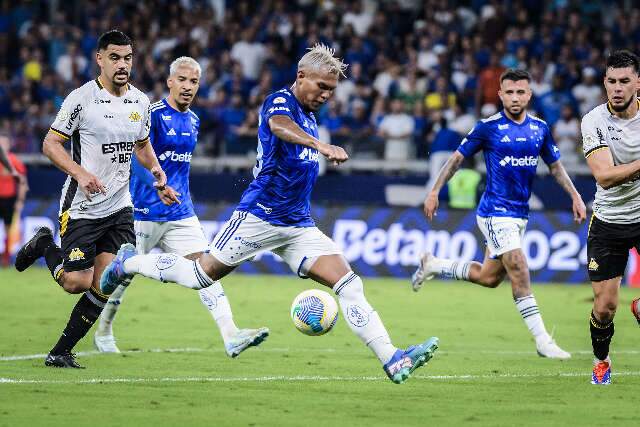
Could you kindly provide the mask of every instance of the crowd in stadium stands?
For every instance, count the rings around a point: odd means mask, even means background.
[[[320,41],[334,48],[350,65],[332,100],[318,114],[319,123],[327,130],[333,144],[344,145],[354,157],[404,160],[427,157],[432,152],[453,150],[478,119],[492,114],[499,108],[498,77],[506,67],[526,68],[533,75],[531,110],[552,126],[566,164],[581,163],[579,118],[603,100],[602,83],[604,56],[614,48],[627,48],[640,53],[640,11],[632,2],[555,0],[551,1],[415,1],[277,0],[249,1],[199,0],[91,1],[30,1],[0,0],[0,130],[13,136],[14,152],[39,152],[41,141],[63,99],[70,91],[97,75],[94,53],[97,37],[105,30],[117,27],[133,37],[136,53],[132,81],[155,101],[165,96],[168,65],[177,56],[188,55],[197,59],[203,67],[199,97],[193,108],[201,118],[200,155],[246,154],[255,149],[259,106],[267,93],[291,84],[295,80],[296,60],[312,45]]]

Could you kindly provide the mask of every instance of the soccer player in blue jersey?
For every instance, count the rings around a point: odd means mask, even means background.
[[[195,289],[206,288],[261,251],[270,250],[282,257],[296,274],[303,278],[310,278],[333,289],[350,328],[377,356],[390,379],[397,384],[405,381],[415,369],[421,366],[431,358],[438,345],[438,339],[434,337],[422,343],[404,350],[394,347],[378,314],[365,298],[362,279],[353,272],[336,244],[317,228],[310,214],[310,195],[318,173],[319,154],[336,164],[348,161],[348,155],[342,148],[319,141],[315,112],[331,97],[346,66],[341,60],[335,57],[333,50],[319,43],[312,48],[300,59],[295,83],[268,96],[261,108],[258,135],[258,152],[253,181],[244,193],[239,205],[231,218],[210,244],[209,251],[193,261],[172,254],[136,255],[132,245],[123,245],[118,258],[102,277],[101,285],[104,290],[111,290],[137,274]]]
[[[546,330],[536,301],[532,293],[527,261],[521,247],[529,212],[528,202],[539,156],[548,166],[551,173],[564,190],[571,196],[574,219],[580,223],[586,218],[586,208],[560,161],[559,151],[555,144],[549,127],[544,121],[527,113],[526,109],[531,97],[530,74],[523,70],[510,69],[501,74],[499,95],[504,107],[502,111],[477,123],[439,173],[436,181],[424,203],[424,211],[428,219],[432,220],[438,208],[438,194],[466,158],[471,157],[481,150],[484,154],[487,172],[487,185],[477,210],[477,223],[486,240],[487,248],[483,262],[460,262],[437,258],[429,253],[423,255],[419,267],[412,277],[413,291],[418,291],[424,282],[437,275],[472,282],[488,288],[495,288],[508,276],[511,282],[513,296],[516,306],[535,340],[538,354],[544,357],[564,359],[569,358],[570,354],[560,349]]]
[[[168,178],[167,188],[165,192],[158,191],[153,185],[154,177],[133,158],[130,190],[134,205],[134,224],[137,252],[144,255],[158,245],[163,251],[177,254],[191,260],[197,260],[207,249],[208,243],[194,209],[189,190],[189,177],[191,157],[196,145],[201,120],[190,108],[198,90],[201,74],[201,66],[191,57],[179,57],[170,66],[170,73],[167,81],[169,97],[150,105],[151,117],[150,142],[160,163]],[[268,335],[268,328],[250,329],[238,329],[233,320],[231,307],[220,284],[217,281],[199,291],[201,301],[210,312],[217,324],[225,344],[226,353],[233,358],[249,347],[260,344]],[[113,320],[121,303],[126,286],[120,284],[111,295],[100,317],[100,322],[94,337],[94,344],[99,351],[119,353],[112,330]],[[173,194],[174,199],[181,198],[181,203],[168,206],[168,197]]]

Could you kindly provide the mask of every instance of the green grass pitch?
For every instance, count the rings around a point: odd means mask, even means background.
[[[167,426],[279,426],[283,425],[358,426],[485,426],[539,426],[638,425],[638,394],[640,390],[640,331],[627,306],[638,290],[622,289],[612,352],[614,375],[611,387],[597,387],[589,384],[592,361],[588,324],[592,293],[590,286],[537,285],[533,288],[547,325],[561,347],[573,352],[573,359],[563,362],[538,358],[532,340],[512,301],[508,283],[495,290],[450,282],[430,282],[416,295],[405,280],[364,280],[368,298],[381,315],[396,346],[406,346],[436,335],[441,341],[436,357],[403,385],[394,385],[387,379],[374,356],[353,336],[341,318],[332,333],[319,337],[307,337],[296,331],[288,315],[293,296],[315,283],[289,277],[232,275],[223,281],[239,327],[269,326],[272,335],[261,347],[244,352],[237,360],[226,357],[215,325],[194,291],[137,278],[128,290],[115,329],[122,355],[98,355],[92,352],[92,332],[75,348],[86,370],[64,370],[44,368],[42,353],[46,353],[56,341],[78,296],[65,295],[44,269],[34,268],[20,274],[8,269],[0,270],[0,426]]]

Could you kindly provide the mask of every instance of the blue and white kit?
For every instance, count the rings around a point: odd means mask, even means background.
[[[244,193],[231,219],[226,223],[210,245],[210,251],[219,260],[228,265],[238,265],[263,250],[270,250],[281,256],[293,271],[300,274],[299,268],[305,259],[325,255],[342,253],[335,243],[317,228],[310,214],[310,196],[318,174],[319,152],[314,149],[282,140],[273,134],[269,126],[269,119],[275,115],[284,115],[290,118],[309,135],[318,138],[317,122],[313,113],[304,109],[290,90],[285,88],[268,96],[262,106],[259,118],[257,160],[254,169],[254,179]]]
[[[486,239],[491,256],[498,256],[514,249],[520,248],[528,217],[532,183],[536,173],[539,156],[548,166],[559,160],[560,152],[553,139],[551,131],[545,121],[528,114],[522,123],[518,124],[507,117],[503,111],[480,121],[461,143],[458,150],[464,157],[470,157],[482,150],[484,155],[487,173],[486,189],[477,208],[477,218],[478,224]]]
[[[151,105],[151,124],[150,141],[160,164],[167,176],[167,184],[178,192],[181,203],[167,206],[161,202],[153,185],[154,177],[132,156],[130,190],[133,200],[137,251],[141,253],[147,253],[158,245],[163,251],[183,255],[205,251],[208,243],[194,210],[189,189],[189,177],[192,154],[196,145],[200,122],[198,116],[190,110],[180,112],[170,106],[166,98]]]

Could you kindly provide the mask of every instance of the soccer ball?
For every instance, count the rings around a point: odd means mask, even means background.
[[[310,289],[304,291],[294,298],[291,309],[291,317],[297,329],[304,334],[314,336],[322,335],[330,331],[335,324],[338,318],[338,308],[335,300],[329,293],[316,289]]]

